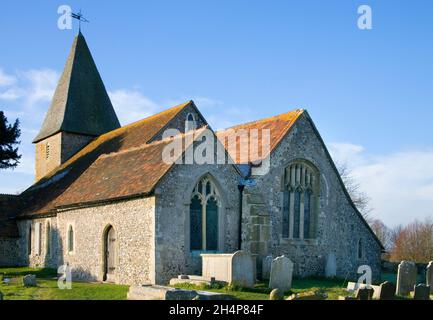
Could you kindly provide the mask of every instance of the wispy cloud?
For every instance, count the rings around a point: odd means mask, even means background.
[[[37,133],[42,123],[43,118],[48,108],[59,78],[59,73],[51,69],[42,69],[20,70],[16,71],[12,74],[7,74],[0,68],[0,108],[5,114],[9,121],[12,122],[19,117],[21,124],[21,133],[19,151],[22,156],[19,166],[13,171],[9,170],[0,172],[0,181],[2,181],[0,188],[0,192],[5,192],[14,193],[17,191],[21,191],[33,183],[34,177],[34,147],[31,142]]]
[[[389,225],[405,224],[415,219],[420,219],[433,216],[433,150],[429,149],[400,152],[382,155],[370,154],[363,146],[347,143],[332,143],[329,148],[334,159],[341,163],[346,163],[352,171],[354,177],[360,184],[362,190],[368,194],[371,199],[375,217],[379,218]]]
[[[122,125],[128,124],[135,121],[142,119],[160,111],[162,108],[159,104],[147,97],[139,91],[135,90],[122,89],[109,92],[109,95],[118,117]]]
[[[28,81],[28,85],[25,90],[27,98],[28,104],[33,105],[39,102],[49,102],[52,98],[56,86],[59,78],[59,72],[49,69],[42,69],[40,70],[30,70],[22,73],[22,76]]]
[[[12,75],[7,74],[2,70],[4,69],[0,69],[0,86],[6,86],[13,85],[16,81],[16,77]]]

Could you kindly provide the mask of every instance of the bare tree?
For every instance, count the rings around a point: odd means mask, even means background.
[[[348,167],[347,163],[337,163],[337,167],[340,175],[347,190],[353,202],[357,208],[361,213],[366,221],[371,224],[374,218],[371,217],[372,209],[370,205],[371,200],[366,193],[362,192],[359,184],[353,176],[352,171]]]
[[[425,263],[433,260],[433,220],[429,218],[422,222],[416,220],[404,227],[398,226],[393,232],[393,246],[390,252],[390,257],[391,261],[411,260],[412,261]]]
[[[371,228],[383,245],[386,251],[392,250],[391,249],[393,245],[393,237],[392,230],[385,225],[380,219],[375,219],[370,222],[370,224]]]

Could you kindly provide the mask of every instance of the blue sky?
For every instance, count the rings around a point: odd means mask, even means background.
[[[0,107],[12,121],[16,116],[22,120],[22,165],[14,171],[0,171],[0,193],[15,193],[23,190],[33,182],[33,147],[30,143],[40,126],[77,30],[58,30],[57,25],[57,8],[64,4],[70,5],[75,12],[81,8],[91,23],[83,25],[83,31],[122,124],[136,120],[185,100],[194,99],[214,129],[289,111],[295,108],[307,108],[336,160],[348,163],[363,189],[371,198],[375,216],[390,225],[433,216],[433,130],[431,124],[433,113],[433,2],[428,0],[403,1],[391,0],[372,1],[324,0],[308,1],[221,0],[147,1],[16,1],[1,1],[0,31],[2,42],[0,53]],[[373,30],[361,30],[357,28],[358,8],[362,3],[372,7]]]

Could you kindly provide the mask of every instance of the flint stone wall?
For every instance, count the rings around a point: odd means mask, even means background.
[[[222,206],[219,210],[219,253],[234,253],[238,248],[239,202],[238,180],[239,176],[235,168],[231,165],[176,165],[160,182],[156,191],[156,249],[155,256],[156,284],[167,284],[171,278],[176,277],[180,274],[190,274],[201,275],[202,261],[200,254],[205,252],[190,250],[190,201],[193,189],[199,180],[207,174],[211,176],[213,181],[221,194]]]
[[[268,174],[254,177],[258,186],[245,188],[248,192],[261,194],[271,218],[271,242],[270,249],[273,257],[285,255],[294,262],[294,275],[303,277],[315,275],[323,276],[325,272],[326,256],[331,253],[335,253],[337,269],[337,277],[357,278],[357,268],[361,265],[369,265],[373,272],[373,280],[380,280],[381,258],[381,250],[380,246],[352,206],[324,149],[310,122],[304,113],[272,154],[270,161],[271,166]],[[282,237],[283,186],[284,170],[294,160],[305,160],[311,163],[320,171],[320,190],[315,239],[289,240]],[[358,260],[358,242],[362,238],[364,249],[363,257]],[[249,214],[244,206],[244,218],[247,224]],[[248,247],[247,243],[243,244],[244,249]],[[249,238],[243,235],[244,240]],[[247,230],[247,226],[243,230]]]
[[[114,282],[121,284],[135,284],[152,283],[155,277],[154,264],[154,219],[155,201],[154,197],[149,197],[104,205],[58,212],[56,217],[19,221],[21,254],[20,258],[21,264],[33,267],[47,267],[56,268],[61,265],[68,263],[72,269],[73,279],[87,281],[103,281],[103,274],[104,231],[110,225],[116,230],[116,259],[117,269]],[[34,225],[38,222],[42,223],[41,240],[41,254],[37,254],[35,249],[34,232],[32,242],[32,252],[28,255],[27,242],[30,225]],[[67,252],[67,230],[71,224],[74,231],[74,252]],[[46,227],[49,220],[51,224],[51,254],[47,253],[46,239]]]

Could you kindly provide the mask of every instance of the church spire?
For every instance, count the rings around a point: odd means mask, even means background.
[[[41,129],[39,133],[32,143],[37,143],[59,132],[65,132],[90,136],[98,136],[121,126],[120,125],[102,80],[93,59],[84,37],[80,31],[74,41],[62,75],[57,86],[51,105],[47,113]]]

